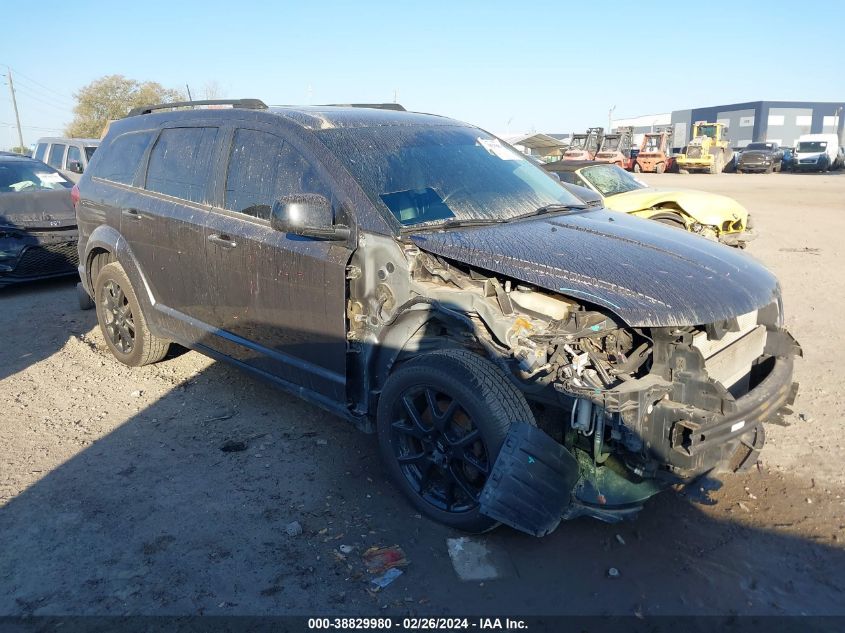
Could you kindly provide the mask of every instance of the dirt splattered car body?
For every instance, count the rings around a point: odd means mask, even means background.
[[[257,102],[236,102],[234,109],[140,114],[114,124],[79,185],[80,275],[95,299],[106,341],[121,361],[137,365],[164,357],[169,341],[177,342],[250,371],[377,433],[388,471],[412,503],[433,518],[464,530],[484,530],[502,522],[538,536],[553,530],[562,519],[584,514],[610,521],[634,515],[655,492],[717,468],[738,469],[754,463],[764,441],[764,427],[794,398],[793,359],[801,350],[784,328],[779,283],[769,271],[739,251],[625,214],[585,207],[553,178],[486,131],[442,117],[367,107],[267,108]],[[172,187],[168,156],[191,164],[179,177],[199,185]],[[128,313],[141,337],[119,338]],[[190,128],[199,151],[182,151]],[[115,297],[129,297],[113,310]]]

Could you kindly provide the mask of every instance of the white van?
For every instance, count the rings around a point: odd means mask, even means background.
[[[837,158],[839,143],[837,134],[804,134],[799,137],[794,153],[793,171],[827,171],[834,168],[839,164]]]
[[[40,138],[37,143],[33,158],[46,163],[59,171],[73,182],[77,182],[84,171],[100,142],[99,139],[61,138]]]

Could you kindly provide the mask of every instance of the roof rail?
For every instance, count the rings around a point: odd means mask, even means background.
[[[267,109],[267,105],[262,101],[258,99],[226,99],[222,100],[202,100],[182,102],[173,102],[142,106],[134,108],[126,115],[128,117],[149,114],[156,110],[160,110],[181,107],[190,107],[204,105],[230,105],[234,108],[254,109],[256,110]]]
[[[342,107],[365,108],[380,109],[398,111],[406,111],[405,107],[398,103],[350,103],[346,104],[325,104],[326,107]]]

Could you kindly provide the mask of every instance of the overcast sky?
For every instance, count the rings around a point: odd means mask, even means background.
[[[788,2],[609,2],[600,0],[540,2],[433,2],[319,2],[183,0],[130,2],[6,0],[0,4],[5,33],[0,48],[0,72],[12,67],[25,143],[62,130],[72,117],[73,93],[103,75],[117,74],[183,89],[187,82],[197,99],[207,83],[216,82],[226,97],[257,97],[270,104],[338,103],[398,100],[409,109],[448,115],[499,133],[542,132],[561,133],[607,123],[608,109],[615,104],[617,117],[753,100],[797,100],[842,101],[845,97],[843,29],[845,5],[841,0]],[[0,100],[0,148],[18,144],[6,76]]]

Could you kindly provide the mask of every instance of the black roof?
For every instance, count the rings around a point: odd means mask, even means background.
[[[184,119],[206,118],[210,120],[226,120],[237,119],[258,120],[270,117],[280,117],[305,129],[316,130],[386,126],[427,126],[438,125],[467,126],[467,124],[437,115],[408,112],[400,104],[356,104],[301,106],[267,106],[256,98],[223,101],[175,103],[146,106],[134,109],[125,119],[114,122],[111,127],[117,130],[135,129],[145,125],[144,121],[177,121]],[[179,109],[200,104],[232,106],[227,108]]]

